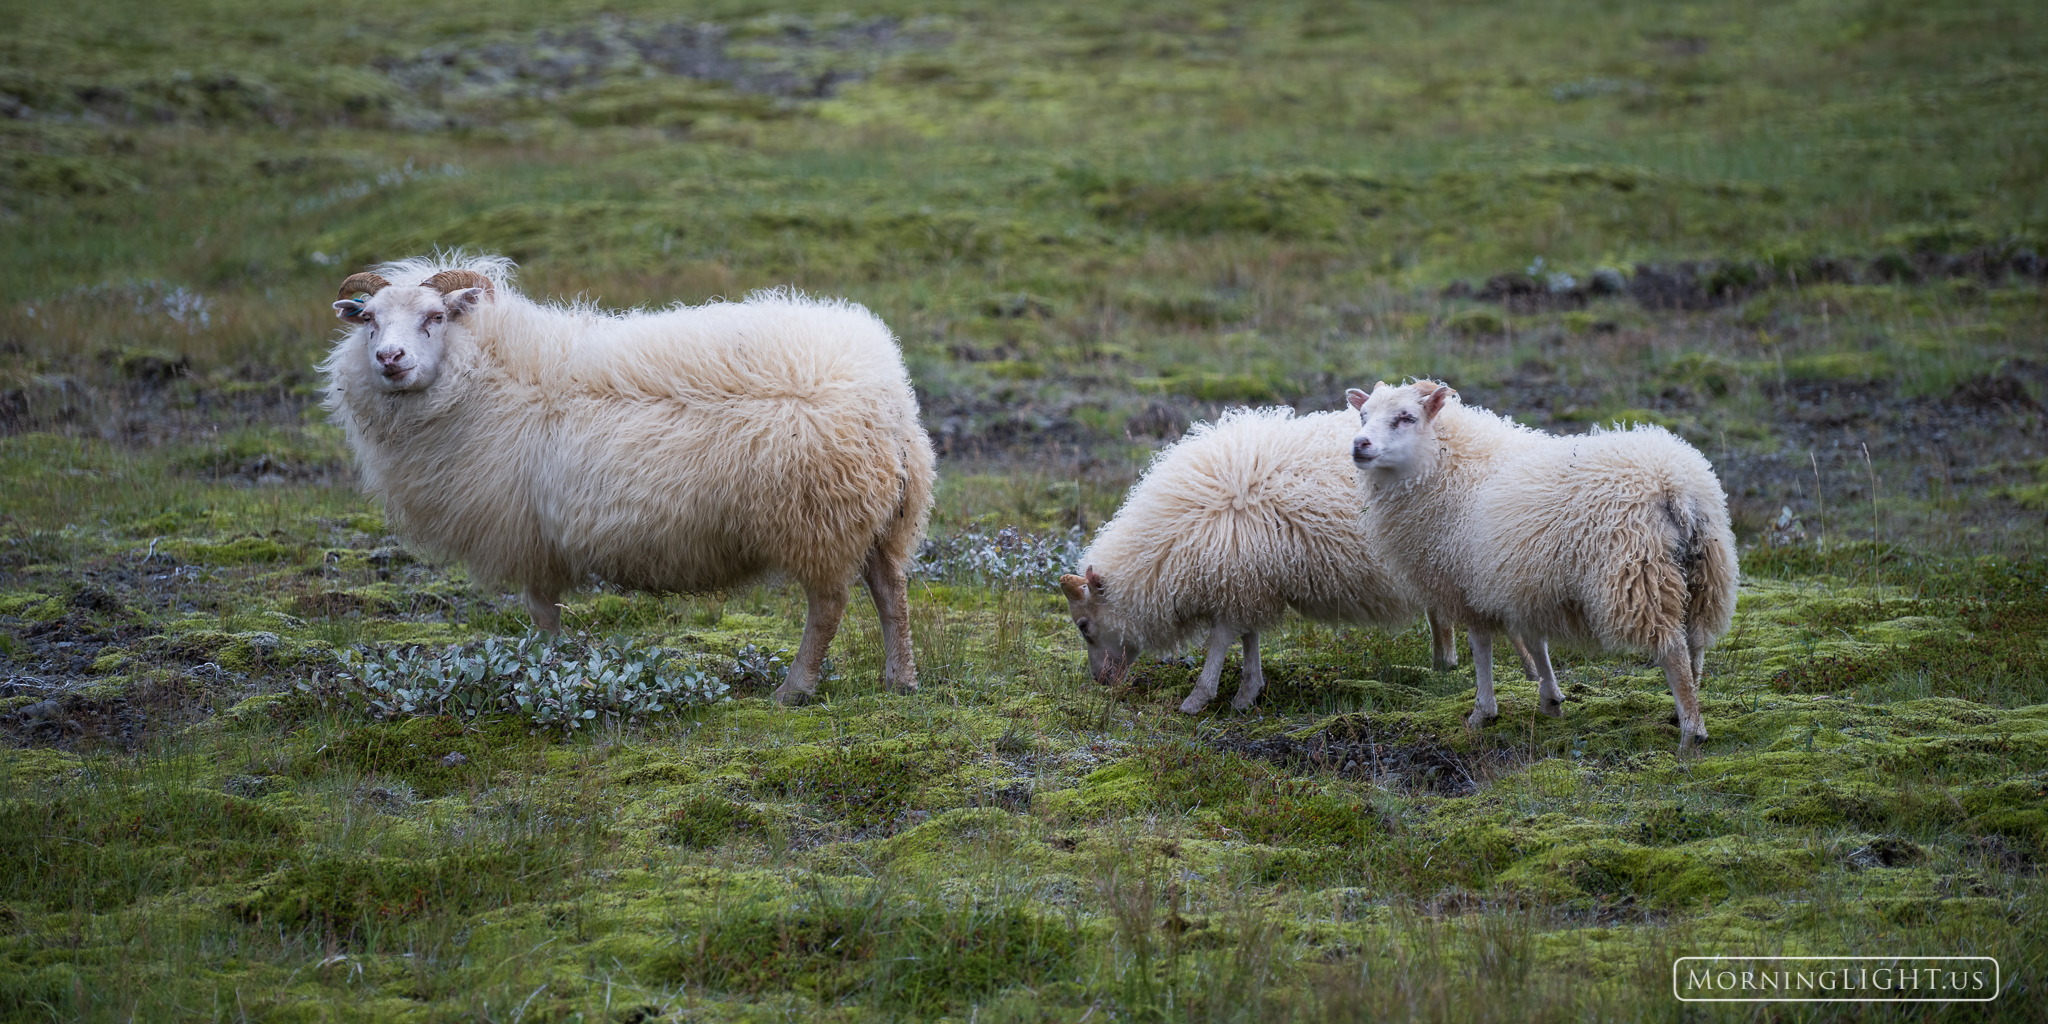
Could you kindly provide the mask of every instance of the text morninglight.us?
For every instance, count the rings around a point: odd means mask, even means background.
[[[1989,1001],[1996,998],[2002,985],[1997,960],[1989,957],[1720,957],[1680,957],[1673,965],[1673,995],[1683,1001]]]

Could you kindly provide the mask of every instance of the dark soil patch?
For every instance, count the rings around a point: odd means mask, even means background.
[[[1441,292],[1444,298],[1469,298],[1502,304],[1516,313],[1581,308],[1596,298],[1624,294],[1646,309],[1673,311],[1704,310],[1735,303],[1771,288],[1832,281],[1850,283],[1914,282],[1948,278],[1972,278],[1995,284],[2013,280],[2038,281],[2048,275],[2048,260],[2025,247],[1986,246],[1961,253],[1887,253],[1864,258],[1820,255],[1781,261],[1731,259],[1636,265],[1625,281],[1600,273],[1583,282],[1513,273],[1496,275],[1476,289],[1465,281],[1454,282]]]
[[[1263,761],[1299,774],[1327,773],[1381,781],[1403,789],[1456,797],[1475,791],[1488,771],[1483,765],[1497,759],[1497,755],[1465,755],[1424,737],[1407,742],[1388,742],[1376,736],[1369,725],[1353,715],[1328,728],[1320,735],[1306,740],[1287,737],[1257,738],[1225,733],[1208,741],[1216,749]]]

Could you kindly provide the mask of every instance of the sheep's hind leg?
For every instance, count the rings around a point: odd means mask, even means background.
[[[1475,709],[1466,720],[1468,727],[1477,730],[1496,719],[1498,715],[1498,707],[1492,677],[1492,633],[1468,627],[1468,637],[1474,664],[1476,688]]]
[[[884,664],[882,680],[885,687],[903,692],[914,692],[917,688],[914,653],[908,620],[907,577],[900,567],[889,565],[879,548],[871,551],[863,572],[863,578],[875,603],[884,641]]]
[[[1523,662],[1525,671],[1531,679],[1539,684],[1540,697],[1539,708],[1542,713],[1554,717],[1562,717],[1564,713],[1562,706],[1563,696],[1557,682],[1548,654],[1547,641],[1539,637],[1535,642],[1533,649],[1519,636],[1511,634],[1511,640]]]
[[[1440,617],[1433,612],[1426,615],[1431,632],[1433,649],[1433,666],[1435,670],[1440,671],[1455,669],[1457,665],[1457,652],[1455,636],[1455,624],[1447,618]]]
[[[1182,712],[1188,714],[1197,714],[1216,696],[1223,667],[1229,646],[1237,636],[1236,632],[1225,624],[1219,622],[1214,625],[1210,634],[1206,659],[1194,689],[1179,707]]]
[[[1257,631],[1250,631],[1243,634],[1241,639],[1244,653],[1240,684],[1232,702],[1233,709],[1243,711],[1249,708],[1262,691],[1265,684],[1260,657]]]
[[[532,620],[534,631],[559,635],[561,632],[559,598],[559,593],[542,593],[533,589],[527,589],[525,598]]]
[[[1696,685],[1703,685],[1705,651],[1710,642],[1709,634],[1702,626],[1692,626],[1687,629],[1687,640],[1693,677]]]
[[[1709,738],[1699,706],[1695,677],[1692,672],[1693,657],[1685,641],[1681,638],[1659,650],[1658,660],[1664,669],[1669,687],[1674,696],[1680,731],[1680,750],[1685,753]]]
[[[802,704],[816,691],[826,653],[841,623],[848,601],[848,586],[844,582],[825,586],[806,586],[808,606],[805,628],[794,662],[788,670],[784,683],[774,691],[774,697],[784,705]]]

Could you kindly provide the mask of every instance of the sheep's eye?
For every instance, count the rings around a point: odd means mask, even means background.
[[[1076,625],[1084,640],[1092,640],[1092,636],[1090,630],[1091,622],[1084,618],[1075,620]]]
[[[427,321],[431,323],[436,323],[443,322],[445,318],[443,313],[436,312],[427,316]]]
[[[1416,417],[1409,413],[1404,412],[1396,416],[1394,423],[1396,426],[1416,422]]]

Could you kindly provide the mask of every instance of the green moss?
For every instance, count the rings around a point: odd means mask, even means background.
[[[34,618],[34,614],[42,605],[54,599],[48,594],[31,591],[22,591],[0,595],[0,615],[14,615]]]
[[[140,787],[132,789],[71,790],[52,798],[18,799],[0,803],[0,870],[15,881],[8,902],[57,910],[74,907],[92,911],[120,906],[140,899],[261,875],[290,856],[300,828],[290,817],[249,801],[204,789]],[[64,856],[50,856],[60,846]]]
[[[407,719],[390,723],[357,725],[293,758],[294,771],[304,778],[341,769],[361,774],[403,780],[425,797],[437,797],[468,786],[485,786],[498,766],[516,764],[539,753],[544,742],[528,736],[526,728],[511,719],[485,722],[472,729],[452,717]]]
[[[2048,862],[2048,773],[2028,779],[2008,781],[1993,787],[1980,788],[1962,795],[1960,802],[1964,812],[1971,816],[1962,823],[1963,827],[1973,833],[1998,835],[2010,840],[2029,857],[2037,862]]]
[[[758,785],[767,793],[804,800],[858,828],[893,827],[914,804],[926,806],[945,801],[942,795],[952,788],[941,781],[960,761],[959,751],[948,749],[917,749],[903,744],[886,742],[843,747],[805,748],[786,754],[779,764],[767,766],[758,776]]]
[[[1239,803],[1222,808],[1217,819],[1223,824],[1240,832],[1248,840],[1259,843],[1308,847],[1364,845],[1385,832],[1374,810],[1355,798],[1317,792],[1296,794],[1280,791],[1261,792]]]
[[[487,853],[425,857],[318,857],[288,867],[234,907],[239,913],[257,923],[294,928],[317,925],[345,937],[367,927],[411,921],[427,916],[463,916],[483,910],[525,902],[559,882],[565,859],[559,851],[536,847],[529,850],[495,850]]]
[[[188,543],[183,545],[185,556],[193,561],[206,564],[231,566],[279,562],[295,560],[299,555],[296,548],[266,537],[245,537],[219,543]]]
[[[982,371],[999,380],[1035,380],[1045,377],[1047,373],[1045,366],[1039,362],[1022,360],[1002,360],[982,364]]]
[[[928,1016],[1009,986],[1034,986],[1062,972],[1077,950],[1079,935],[1018,907],[967,900],[950,909],[898,902],[873,889],[838,890],[821,886],[799,907],[755,900],[712,906],[699,920],[692,948],[661,954],[655,966],[656,976],[741,995],[789,988],[826,1002],[852,997],[877,1010]]]
[[[1805,847],[1714,839],[1668,848],[1650,848],[1613,840],[1561,845],[1515,863],[1497,878],[1500,885],[1540,893],[1552,900],[1594,899],[1605,901],[1631,898],[1658,907],[1695,906],[1747,893],[1768,892],[1798,884],[1812,873],[1817,858]]]
[[[1639,843],[1656,846],[1679,844],[1731,834],[1737,831],[1736,826],[1724,815],[1711,810],[1690,810],[1678,804],[1650,808],[1641,815]]]
[[[15,785],[39,784],[55,781],[79,772],[82,764],[81,758],[75,753],[45,748],[27,748],[23,749],[10,749],[0,753],[0,766]],[[32,702],[43,698],[30,694],[28,700]]]
[[[1453,333],[1471,336],[1497,336],[1506,332],[1506,322],[1498,312],[1483,308],[1472,308],[1460,311],[1446,318],[1444,322],[1445,329]]]
[[[670,810],[658,834],[663,842],[692,849],[706,849],[732,838],[757,833],[765,827],[766,821],[758,812],[746,806],[715,795],[704,795],[688,798]]]

